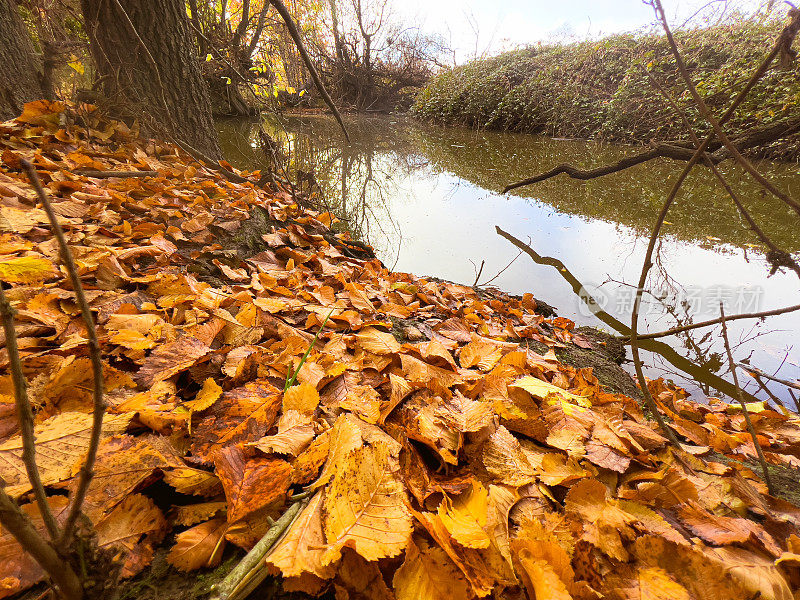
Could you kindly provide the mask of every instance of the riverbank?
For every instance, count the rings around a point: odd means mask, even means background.
[[[200,594],[257,543],[289,509],[300,513],[261,562],[263,574],[282,575],[282,589],[317,595],[334,590],[353,598],[379,591],[382,597],[421,598],[420,586],[453,589],[464,599],[503,593],[534,596],[539,578],[577,598],[641,596],[653,579],[673,596],[720,598],[789,597],[798,577],[790,534],[800,534],[800,508],[770,495],[748,461],[754,457],[740,409],[719,400],[700,405],[661,379],[648,384],[686,450],[671,447],[634,398],[605,386],[590,366],[569,364],[561,351],[598,345],[566,318],[543,315],[531,292],[518,298],[388,269],[345,233],[335,233],[333,214],[304,208],[304,202],[281,184],[258,185],[260,172],[226,170],[197,162],[170,144],[139,138],[125,126],[85,110],[78,117],[57,104],[41,103],[0,127],[1,272],[16,311],[22,366],[34,384],[39,455],[63,457],[41,470],[55,512],[64,507],[79,464],[92,408],[91,377],[85,331],[49,230],[19,161],[32,161],[59,215],[97,324],[109,412],[84,510],[97,529],[97,540],[129,578],[154,566],[128,594],[144,598],[165,578],[185,580],[173,597]],[[754,407],[753,421],[769,462],[792,470],[800,453],[798,420],[765,407]],[[43,531],[19,458],[11,393],[0,396],[0,476]],[[44,574],[7,533],[0,533],[1,598],[41,582]]]
[[[699,134],[709,130],[676,74],[675,62],[664,37],[656,35],[623,34],[581,43],[535,46],[509,52],[484,60],[477,60],[435,76],[418,95],[411,112],[415,117],[440,123],[544,135],[557,138],[577,138],[639,143],[655,141],[691,141],[683,123],[648,79],[647,71],[676,98]],[[733,94],[744,86],[753,68],[769,52],[783,24],[775,22],[761,24],[745,22],[675,33],[696,85],[712,110],[723,111]],[[789,69],[774,68],[762,79],[729,123],[728,134],[733,137],[755,125],[768,125],[797,114],[800,106],[800,64],[797,60]],[[761,156],[782,160],[800,159],[800,133],[766,147]]]

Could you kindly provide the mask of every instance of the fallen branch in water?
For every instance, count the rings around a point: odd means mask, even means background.
[[[678,326],[670,329],[658,332],[642,334],[638,336],[638,340],[655,339],[665,337],[679,333],[718,324],[722,322],[722,317],[718,318],[682,326]],[[729,316],[724,319],[730,321],[745,319],[759,319],[772,316],[794,312],[800,310],[800,305],[794,305],[788,307],[759,312],[749,313],[743,313]],[[615,336],[622,341],[627,342],[630,338],[630,336]]]
[[[626,340],[630,333],[630,328],[616,318],[599,308],[599,303],[587,293],[586,286],[581,283],[563,262],[556,258],[540,255],[532,248],[511,234],[496,226],[496,232],[529,256],[537,263],[553,267],[567,282],[571,287],[573,291],[591,310],[593,315],[605,324],[623,334]],[[697,380],[724,394],[733,395],[735,391],[732,384],[709,370],[695,364],[666,343],[656,340],[644,340],[647,345],[643,347],[650,352],[657,353],[678,369],[690,375]],[[747,392],[743,392],[750,402],[759,400]]]
[[[794,382],[778,378],[750,365],[743,363],[738,363],[740,367],[754,375],[776,382],[791,388],[800,390],[800,382]]]

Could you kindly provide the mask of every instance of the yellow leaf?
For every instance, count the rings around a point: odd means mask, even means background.
[[[219,479],[214,474],[204,470],[187,467],[180,467],[167,470],[164,468],[164,481],[169,485],[173,487],[179,492],[184,494],[199,495],[210,497],[221,490]]]
[[[381,331],[373,327],[366,327],[359,332],[356,336],[360,347],[369,352],[382,355],[395,353],[399,351],[401,347],[399,343],[391,333]]]
[[[488,548],[490,544],[489,535],[482,529],[486,526],[488,513],[488,491],[477,481],[473,481],[472,488],[451,500],[446,494],[443,499],[438,511],[441,520],[456,542],[468,548]]]
[[[436,546],[429,546],[422,538],[410,542],[407,548],[403,565],[395,572],[393,586],[397,600],[468,600],[473,597],[471,587],[457,567],[449,558],[444,550]]]
[[[509,387],[517,387],[523,389],[532,395],[539,398],[544,399],[551,394],[556,394],[567,400],[573,402],[579,406],[586,408],[591,407],[591,403],[585,398],[569,392],[555,385],[543,380],[530,376],[525,376],[510,384]]]
[[[50,278],[56,275],[56,273],[51,262],[47,259],[33,256],[26,256],[24,257],[16,257],[0,261],[0,280],[7,283],[30,283],[39,282]]]
[[[207,378],[201,390],[199,391],[194,400],[184,403],[184,406],[193,412],[197,412],[202,411],[212,406],[221,396],[223,392],[222,388],[215,382],[213,378]]]
[[[304,573],[309,573],[326,580],[334,575],[334,568],[323,564],[322,560],[327,547],[322,527],[322,504],[324,493],[320,489],[292,524],[281,540],[268,555],[266,562],[279,569],[284,577],[297,577]]]
[[[318,406],[320,401],[320,397],[318,392],[314,386],[308,383],[303,383],[292,387],[284,393],[283,403],[282,408],[284,413],[292,410],[308,414],[314,412]]]
[[[363,446],[349,453],[325,492],[323,526],[327,541],[332,546],[326,553],[323,563],[330,564],[338,559],[344,546],[352,548],[368,561],[399,555],[407,546],[413,527],[410,513],[406,505],[408,499],[398,471],[397,461],[389,454],[389,447],[385,442],[379,441],[373,445]]]
[[[547,561],[527,558],[520,558],[521,569],[520,575],[528,592],[528,597],[538,600],[573,600],[566,586]]]
[[[73,59],[66,64],[79,74],[82,75],[84,74],[85,70],[83,63],[79,60],[73,57]]]
[[[139,332],[131,329],[122,329],[115,332],[109,339],[113,343],[132,350],[144,350],[152,348],[157,344],[154,340]]]

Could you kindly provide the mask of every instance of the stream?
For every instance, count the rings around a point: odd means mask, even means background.
[[[262,122],[227,120],[218,123],[224,155],[236,167],[255,171],[270,164],[258,141],[259,124],[276,142],[277,152],[288,156],[282,167],[290,178],[343,220],[353,237],[370,243],[386,267],[423,276],[434,276],[468,285],[490,285],[517,295],[528,292],[556,307],[558,314],[616,335],[626,331],[650,231],[671,184],[683,165],[659,160],[585,183],[561,176],[502,195],[503,186],[566,162],[587,169],[614,161],[638,149],[590,142],[432,126],[400,116],[346,117],[351,143],[347,144],[336,122],[329,116],[268,116]],[[695,168],[669,214],[649,283],[653,294],[645,297],[640,329],[652,332],[719,317],[719,303],[723,302],[726,314],[761,311],[800,303],[800,287],[794,272],[770,274],[764,250],[707,168]],[[671,379],[697,397],[732,394],[730,373],[718,326],[643,343],[647,376]],[[734,356],[782,379],[800,379],[800,353],[795,343],[800,324],[799,312],[757,320],[740,320],[728,324]],[[729,160],[719,166],[763,230],[780,247],[798,256],[800,249],[797,215],[766,194]],[[758,166],[779,188],[800,199],[800,165],[762,162]],[[530,245],[539,258],[533,259],[496,233],[495,225]],[[751,377],[739,371],[744,390],[760,399],[768,398]],[[796,408],[785,386],[772,383],[769,389],[790,407]]]

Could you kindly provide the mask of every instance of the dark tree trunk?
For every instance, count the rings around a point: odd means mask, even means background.
[[[41,65],[35,54],[29,34],[19,14],[16,3],[12,0],[0,0],[0,122],[20,115],[25,103],[46,97],[41,82]]]
[[[208,90],[202,78],[198,60],[194,55],[185,4],[182,0],[80,0],[92,53],[105,94],[112,103],[119,103],[121,113],[141,118],[144,126],[154,134],[164,131],[190,147],[214,159],[221,158],[216,130],[213,123]]]

